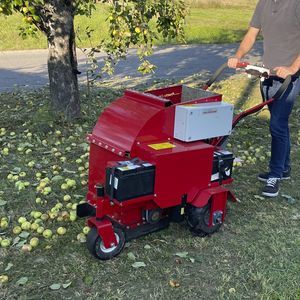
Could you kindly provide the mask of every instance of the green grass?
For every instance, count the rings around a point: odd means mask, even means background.
[[[248,26],[249,21],[253,11],[252,5],[248,5],[244,7],[237,6],[215,7],[192,8],[189,16],[187,17],[185,29],[186,33],[186,43],[228,43],[240,41]],[[30,37],[24,40],[19,36],[17,28],[22,25],[21,16],[15,13],[13,16],[7,17],[0,16],[1,27],[0,30],[0,51],[7,50],[35,49],[40,48],[46,48],[47,46],[45,37],[40,32],[36,38]],[[99,41],[107,36],[107,27],[105,20],[107,15],[104,7],[99,5],[94,13],[92,18],[81,16],[76,17],[75,22],[76,30],[79,38],[78,45],[82,47],[87,47],[91,46],[89,41],[84,32],[87,26],[94,31],[91,41],[94,46],[98,44]],[[176,41],[164,41],[161,39],[155,42],[158,45],[169,43],[179,43]]]
[[[9,281],[0,286],[0,299],[200,299],[300,299],[300,250],[300,228],[299,224],[300,204],[300,193],[298,180],[300,176],[298,151],[300,142],[298,124],[300,109],[298,101],[291,117],[293,175],[291,180],[281,184],[280,196],[274,199],[265,199],[260,196],[261,185],[256,179],[256,173],[267,169],[267,160],[261,157],[269,151],[270,139],[268,132],[268,112],[246,118],[230,137],[228,147],[235,155],[244,157],[245,162],[234,170],[235,181],[232,187],[239,201],[235,203],[229,203],[229,210],[225,223],[219,232],[207,238],[198,238],[191,235],[185,224],[172,224],[169,229],[140,238],[131,242],[118,258],[105,262],[98,261],[89,254],[84,243],[78,242],[76,237],[84,225],[84,219],[74,222],[53,220],[44,222],[44,227],[54,230],[59,226],[66,226],[67,235],[48,240],[30,231],[30,237],[36,235],[40,237],[40,245],[30,253],[24,253],[14,245],[6,249],[0,248],[0,275],[9,275]],[[9,217],[9,228],[0,230],[1,237],[15,238],[11,231],[19,216],[25,216],[30,220],[31,210],[47,212],[58,202],[64,203],[64,210],[70,211],[62,200],[63,194],[71,194],[73,204],[84,198],[86,191],[85,183],[81,184],[81,180],[86,180],[86,155],[79,165],[74,161],[85,154],[85,136],[91,130],[103,108],[123,92],[108,85],[93,89],[89,96],[83,88],[81,92],[83,117],[74,123],[66,124],[53,118],[49,112],[49,96],[46,90],[28,92],[22,91],[0,94],[2,108],[0,114],[0,128],[5,128],[6,133],[0,137],[0,154],[4,147],[9,147],[9,155],[0,157],[0,199],[8,202],[0,207],[0,217]],[[237,109],[251,105],[260,100],[257,83],[238,76],[215,85],[214,90],[224,93],[224,100],[237,104]],[[49,195],[41,195],[45,204],[35,204],[35,198],[41,194],[36,192],[37,179],[35,173],[40,172],[43,177],[53,178],[53,165],[58,166],[59,174],[63,178],[51,183],[52,191]],[[31,183],[25,190],[18,191],[13,182],[7,180],[7,176],[11,171],[20,172],[16,167],[27,173],[24,179]],[[60,185],[66,177],[76,179],[77,185],[74,190],[62,191]],[[132,267],[134,261],[128,255],[129,251],[133,253],[136,261],[143,261],[147,267],[136,269]],[[53,283],[70,283],[70,287],[50,290]],[[18,286],[17,281],[25,276],[29,279],[24,286]],[[187,258],[176,258],[175,253],[188,251]],[[170,279],[179,282],[179,288],[170,287]],[[37,163],[32,169],[26,165],[31,159]],[[193,78],[196,87],[203,78]],[[57,152],[66,157],[66,161],[62,162]],[[78,166],[84,166],[84,171],[78,172]],[[9,263],[14,264],[9,270],[5,270]],[[283,194],[293,197],[287,201]],[[164,86],[173,82],[160,82]],[[26,154],[26,149],[32,149],[31,153]],[[138,86],[143,90],[150,87]],[[27,138],[29,131],[33,136]]]
[[[257,0],[247,0],[249,1],[241,0],[186,0],[186,2],[190,7],[195,8],[225,8],[232,7],[249,8],[254,8],[257,2]]]

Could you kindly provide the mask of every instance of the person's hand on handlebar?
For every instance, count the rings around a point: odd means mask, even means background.
[[[273,69],[276,73],[276,77],[277,76],[281,78],[286,79],[289,75],[293,75],[298,71],[296,70],[291,67],[280,66],[278,67],[277,67]]]
[[[237,68],[237,66],[240,61],[240,59],[236,57],[231,57],[229,58],[227,63],[229,68]]]

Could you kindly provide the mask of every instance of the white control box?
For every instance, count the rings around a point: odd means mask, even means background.
[[[221,102],[211,102],[209,103],[178,105],[176,107],[175,114],[174,137],[175,138],[182,141],[189,142],[211,138],[230,135],[232,129],[233,113],[234,107],[232,104]]]

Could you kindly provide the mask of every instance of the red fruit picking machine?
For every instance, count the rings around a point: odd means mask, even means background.
[[[123,249],[125,242],[143,235],[165,228],[172,222],[186,221],[192,232],[198,235],[203,236],[216,232],[224,222],[226,215],[226,206],[228,198],[235,201],[235,197],[227,186],[233,181],[232,176],[233,154],[221,147],[233,128],[240,119],[259,110],[275,99],[270,99],[234,117],[232,104],[222,102],[222,95],[206,90],[224,70],[227,65],[223,65],[201,90],[180,85],[142,92],[126,90],[123,96],[111,103],[100,116],[91,134],[87,138],[90,144],[89,175],[87,202],[77,206],[78,217],[88,217],[87,222],[91,229],[87,237],[87,246],[91,253],[99,259],[106,260],[118,255]],[[238,67],[251,69],[246,62]]]

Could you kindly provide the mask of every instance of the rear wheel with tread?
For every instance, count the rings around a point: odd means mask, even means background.
[[[202,237],[212,234],[218,231],[220,228],[222,224],[221,223],[210,226],[209,227],[209,222],[211,205],[211,201],[210,201],[203,207],[199,208],[191,205],[188,207],[187,214],[187,222],[189,226],[191,231],[195,234]]]

